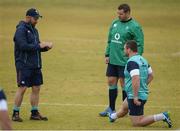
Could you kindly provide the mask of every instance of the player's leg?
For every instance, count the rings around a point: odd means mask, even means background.
[[[109,92],[109,106],[113,112],[114,110],[115,112],[115,107],[116,101],[118,94],[118,89],[117,85],[118,79],[117,77],[108,77]]]
[[[109,95],[109,107],[104,111],[98,114],[101,116],[107,116],[108,111],[110,113],[111,113],[115,111],[115,105],[118,93],[118,88],[117,84],[118,80],[118,74],[117,69],[115,65],[108,64],[106,75],[108,79]]]
[[[2,111],[0,109],[0,126],[2,130],[12,130],[11,123],[11,122],[8,115],[8,111],[4,111],[6,110]]]
[[[31,108],[32,106],[31,111],[31,115],[30,119],[36,119],[40,120],[41,119],[37,116],[38,112],[39,97],[40,90],[40,86],[33,86],[32,89],[31,96],[30,94],[30,98]]]
[[[42,73],[40,69],[36,70],[34,70],[33,73],[32,83],[30,84],[34,85],[32,87],[32,91],[30,97],[30,102],[32,107],[31,110],[31,114],[30,119],[33,120],[48,120],[47,117],[42,117],[44,116],[40,115],[38,108],[39,102],[40,89],[42,84],[43,84],[43,80]]]
[[[32,89],[32,91],[30,95],[30,102],[32,107],[31,112],[35,110],[38,110],[39,99],[40,87],[41,86],[33,86]]]
[[[22,122],[22,120],[19,115],[20,109],[21,104],[23,99],[24,94],[27,88],[28,87],[19,87],[15,95],[14,105],[13,110],[12,120],[15,121]]]
[[[163,112],[163,113],[153,115],[145,116],[141,115],[143,116],[130,116],[133,126],[146,126],[158,121],[165,121],[168,125],[169,129],[170,127],[171,129],[172,125],[169,115],[168,116],[167,112]]]
[[[120,85],[122,89],[122,100],[124,101],[125,100],[127,96],[125,91],[124,88],[125,82],[124,77],[125,79],[124,72],[125,67],[123,66],[118,66],[118,73]]]
[[[6,99],[4,92],[1,90],[0,93],[0,126],[2,130],[11,130],[12,129],[11,124],[11,122],[8,115],[8,111]]]
[[[109,118],[110,122],[114,122],[116,119],[121,118],[128,114],[128,108],[127,97],[123,102],[119,110],[115,113],[109,114]]]
[[[122,77],[119,78],[120,85],[122,89],[122,100],[124,101],[127,97],[126,93],[124,89],[125,81],[124,83],[124,78]]]
[[[130,116],[133,126],[146,126],[151,124],[155,122],[153,116],[146,116],[146,117],[142,115],[140,116]]]
[[[17,70],[17,83],[19,88],[18,89],[16,92],[15,97],[13,111],[12,120],[14,121],[21,122],[23,121],[20,117],[19,115],[21,103],[22,103],[24,94],[29,85],[29,84],[30,71],[28,70]]]
[[[133,101],[133,99],[129,99],[128,102],[128,104],[130,112],[129,114],[132,122],[133,126],[146,126],[151,124],[157,121],[162,121],[162,120],[166,122],[170,128],[172,125],[169,115],[168,116],[167,112],[162,113],[154,115],[144,116],[144,104],[147,102],[143,100],[139,100],[141,101],[141,105],[139,106],[135,105]]]

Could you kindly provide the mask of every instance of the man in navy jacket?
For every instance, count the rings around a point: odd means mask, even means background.
[[[26,16],[25,21],[20,21],[18,25],[16,27],[16,31],[14,37],[14,47],[15,63],[17,75],[17,83],[19,87],[16,93],[13,111],[12,120],[15,121],[22,122],[23,120],[19,117],[20,108],[23,98],[25,92],[28,87],[32,87],[32,92],[30,98],[31,106],[32,106],[30,119],[33,120],[48,120],[47,117],[43,117],[39,112],[38,109],[39,97],[40,87],[43,83],[43,78],[41,70],[42,65],[41,58],[41,52],[49,51],[52,47],[52,43],[46,42],[40,42],[39,37],[38,31],[35,27],[37,23],[39,18],[42,17],[36,9],[32,8],[26,12]]]

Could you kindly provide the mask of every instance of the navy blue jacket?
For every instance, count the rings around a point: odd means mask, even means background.
[[[14,49],[15,61],[16,69],[41,69],[42,65],[41,56],[41,52],[43,51],[47,51],[46,48],[42,49],[41,49],[39,44],[40,42],[39,37],[38,30],[30,24],[23,21],[20,21],[18,25],[16,27],[16,31],[14,37]]]

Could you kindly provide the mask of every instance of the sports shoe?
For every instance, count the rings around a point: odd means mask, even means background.
[[[30,119],[31,120],[41,120],[48,121],[48,118],[44,116],[42,116],[38,111],[34,114],[31,114]]]
[[[114,123],[116,119],[111,118],[111,114],[115,113],[115,111],[114,111],[111,113],[108,112],[108,115],[109,121],[113,123],[113,121]]]
[[[169,128],[170,128],[172,127],[172,123],[170,117],[170,112],[163,112],[163,114],[165,118],[163,121],[167,123]]]
[[[12,116],[12,121],[21,122],[23,122],[22,118],[20,118],[19,113],[20,112],[14,112]]]
[[[99,113],[99,114],[101,117],[105,117],[108,116],[108,113],[112,114],[113,111],[112,111],[110,107],[107,107],[105,110],[105,111]]]

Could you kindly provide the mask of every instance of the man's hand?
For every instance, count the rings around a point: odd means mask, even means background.
[[[48,48],[51,49],[52,49],[53,45],[52,42],[49,42]]]
[[[41,45],[40,46],[43,50],[43,48],[47,48],[47,50],[52,49],[53,45],[52,42],[43,42],[39,44]]]
[[[109,57],[105,57],[105,63],[108,64],[109,62]]]
[[[138,97],[135,97],[133,100],[135,105],[140,106],[141,104],[141,103],[138,99]]]

